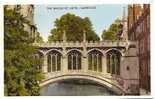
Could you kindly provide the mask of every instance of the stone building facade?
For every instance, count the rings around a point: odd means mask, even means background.
[[[34,23],[34,6],[32,5],[5,5],[7,9],[11,9],[18,10],[21,15],[23,15],[23,17],[27,20],[28,20],[29,23],[28,24],[24,24],[24,28],[26,32],[27,31],[29,33],[30,37],[35,38],[36,37],[37,29]]]
[[[139,51],[139,55],[138,53],[139,59],[139,65],[140,81],[139,79],[140,85],[140,94],[149,94],[150,92],[150,60],[150,5],[148,4],[141,5],[137,4],[135,6],[135,4],[133,5],[129,5],[128,8],[128,36],[129,40],[138,41]]]

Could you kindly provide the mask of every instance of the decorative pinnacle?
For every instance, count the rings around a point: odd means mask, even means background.
[[[122,20],[124,22],[126,18],[126,12],[125,7],[123,7],[123,11]]]
[[[67,31],[63,30],[63,41],[64,43],[67,39],[66,38],[66,32]]]
[[[87,31],[83,30],[83,42],[86,42],[86,32]]]

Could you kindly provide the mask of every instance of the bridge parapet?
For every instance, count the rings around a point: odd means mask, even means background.
[[[136,42],[127,41],[129,42],[123,41],[89,41],[85,42],[73,41],[64,42],[60,41],[55,41],[57,42],[45,43],[36,43],[32,44],[35,46],[44,47],[83,47],[85,45],[87,47],[125,47],[131,45],[129,44],[134,44],[135,46]]]

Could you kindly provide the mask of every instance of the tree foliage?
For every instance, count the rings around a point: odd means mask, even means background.
[[[38,66],[41,64],[41,60],[40,60],[33,56],[36,54],[36,48],[31,45],[33,44],[30,44],[34,41],[29,37],[28,32],[24,31],[24,24],[26,24],[29,22],[25,19],[24,19],[22,15],[15,10],[8,10],[5,6],[4,11],[4,83],[5,83],[4,87],[4,91],[6,96],[12,96],[39,95],[39,87],[38,80],[39,82],[42,78],[41,72],[39,68],[38,70]]]
[[[43,43],[44,42],[42,37],[41,37],[39,32],[38,31],[35,39],[35,42],[39,43]]]
[[[103,30],[102,35],[102,39],[105,40],[117,40],[118,38],[118,36],[117,35],[120,29],[120,22],[122,22],[118,19],[117,19],[113,22],[115,23],[112,23],[108,29],[109,30]]]
[[[73,14],[68,13],[60,17],[60,19],[57,19],[56,18],[54,26],[56,27],[51,30],[51,34],[48,38],[48,42],[57,41],[57,40],[62,41],[63,31],[67,32],[66,33],[66,36],[68,41],[81,41],[83,40],[83,36],[84,30],[86,34],[86,38],[88,41],[92,40],[96,41],[94,40],[99,40],[99,38],[94,31],[90,20],[88,17],[82,18]]]

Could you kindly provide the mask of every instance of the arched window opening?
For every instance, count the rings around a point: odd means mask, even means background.
[[[102,72],[102,53],[96,50],[94,50],[88,53],[88,70],[97,71]]]
[[[108,52],[107,55],[107,72],[111,74],[115,74],[119,75],[120,73],[120,63],[121,53],[115,50],[112,50]]]
[[[68,53],[68,69],[71,70],[77,70],[81,69],[81,53],[75,50],[74,50]]]
[[[41,70],[42,70],[43,60],[43,54],[40,52],[39,52],[35,54],[35,60],[36,58],[38,63],[39,61],[38,69]]]
[[[49,72],[53,72],[62,70],[61,69],[61,58],[62,56],[59,52],[55,51],[51,51],[48,55],[48,69],[47,67],[48,71]]]

